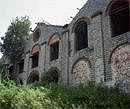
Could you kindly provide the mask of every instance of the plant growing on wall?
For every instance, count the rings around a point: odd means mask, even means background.
[[[13,67],[14,71],[12,72],[16,73],[16,62],[18,62],[20,60],[24,50],[27,40],[29,36],[30,28],[31,23],[28,16],[24,16],[26,17],[22,17],[20,18],[16,17],[15,19],[11,21],[11,24],[10,24],[4,37],[2,37],[3,42],[2,46],[2,50],[3,54],[7,56],[7,57],[13,65],[14,69]]]

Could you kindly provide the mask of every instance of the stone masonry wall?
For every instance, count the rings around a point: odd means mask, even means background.
[[[41,23],[37,24],[37,26],[34,31],[38,29],[42,30],[41,31],[41,34],[39,39],[38,42],[33,42],[33,35],[30,36],[29,43],[27,46],[27,50],[31,51],[32,47],[37,43],[39,43],[40,47],[39,54],[39,65],[36,69],[38,70],[40,74],[40,78],[42,74],[52,68],[54,68],[58,69],[59,75],[59,82],[61,82],[67,84],[76,84],[85,83],[89,81],[93,81],[97,83],[103,81],[109,86],[114,86],[114,85],[117,80],[121,80],[128,75],[126,80],[129,80],[126,82],[129,83],[130,75],[130,61],[129,57],[130,53],[130,44],[129,46],[130,40],[130,32],[125,33],[115,37],[112,37],[112,35],[110,23],[110,19],[109,15],[107,15],[106,11],[108,7],[112,0],[88,0],[88,1],[81,9],[66,28],[62,26],[50,25],[43,23]],[[72,29],[76,26],[77,22],[81,21],[84,20],[88,25],[88,47],[79,51],[76,51],[75,46],[75,34]],[[58,33],[60,35],[59,46],[59,58],[56,60],[50,61],[50,47],[48,43],[48,42],[50,38],[54,33]],[[32,55],[30,51],[26,55],[25,61],[24,70],[26,73],[26,77],[22,80],[26,81],[29,75],[34,69],[31,68],[31,61],[30,56]],[[129,87],[125,87],[128,91],[130,87],[127,83],[127,85]],[[23,83],[26,84],[26,82]],[[81,59],[82,61],[79,60]]]

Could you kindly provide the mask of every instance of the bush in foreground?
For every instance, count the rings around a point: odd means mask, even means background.
[[[16,86],[17,85],[13,82],[8,81],[10,82],[0,84],[0,109],[84,109],[82,108],[89,109],[97,108],[100,109],[111,109],[109,108],[118,109],[126,109],[130,108],[130,95],[127,94],[127,95],[116,89],[109,89],[101,85],[96,85],[91,84],[87,86],[82,87],[78,87],[68,86],[59,84],[49,84],[44,86],[37,86],[29,88],[28,87]]]

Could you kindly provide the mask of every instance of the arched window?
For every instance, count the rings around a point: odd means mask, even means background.
[[[31,56],[32,62],[32,68],[34,68],[38,67],[39,59],[39,52],[36,53]]]
[[[55,70],[53,71],[52,72],[52,77],[51,78],[53,82],[58,83],[59,76],[57,71]]]
[[[123,0],[119,1],[117,1],[112,4],[109,9],[109,12],[111,24],[112,37],[125,33],[129,31],[130,30],[130,26],[128,25],[130,25],[129,20],[129,3],[127,1]]]
[[[84,21],[80,21],[77,25],[74,31],[75,35],[75,45],[76,51],[83,49],[87,47],[88,47],[88,38],[87,27],[87,23]]]
[[[22,86],[23,84],[23,82],[20,78],[19,82]]]
[[[53,68],[48,71],[49,75],[48,73],[49,77],[50,75],[49,79],[50,77],[49,82],[58,83],[59,77],[59,73],[57,69],[58,68]]]
[[[39,81],[39,72],[37,70],[33,70],[30,74],[27,80],[27,84],[35,83],[35,82]]]
[[[32,58],[32,68],[38,67],[39,60],[39,56],[40,46],[39,44],[35,44],[32,49],[31,54],[32,52],[31,60]]]
[[[18,64],[19,68],[18,66],[19,70],[19,73],[23,73],[24,67],[24,60],[25,59],[21,60]]]
[[[38,41],[41,34],[41,33],[40,29],[36,29],[38,30],[34,31],[33,36],[33,41],[36,42]]]
[[[58,59],[59,55],[59,43],[60,37],[58,33],[54,33],[56,34],[53,34],[51,38],[50,38],[48,43],[50,47],[50,61]]]
[[[12,77],[13,75],[14,70],[14,66],[12,65],[8,68],[9,74],[9,76]]]

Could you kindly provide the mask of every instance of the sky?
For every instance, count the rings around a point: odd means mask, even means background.
[[[44,20],[50,23],[51,24],[59,25],[63,25],[70,22],[73,19],[69,17],[71,16],[74,17],[78,11],[77,8],[79,8],[79,9],[85,4],[87,0],[0,0],[1,1],[0,6],[0,37],[2,34],[3,36],[6,31],[9,25],[11,20],[18,16],[19,17],[27,15],[30,19],[32,23],[32,28],[34,28],[36,26],[35,23],[40,22],[42,22]]]
[[[32,25],[31,24],[32,29],[34,29],[36,25],[35,23],[45,21],[49,22],[50,24],[59,25],[63,25],[70,22],[73,19],[69,17],[71,16],[74,17],[79,10],[77,8],[81,9],[80,8],[88,1],[86,0],[0,0],[0,36],[4,36],[5,32],[6,32],[11,20],[17,18],[15,17],[19,17],[27,15],[31,21]],[[1,58],[1,53],[0,56]]]

